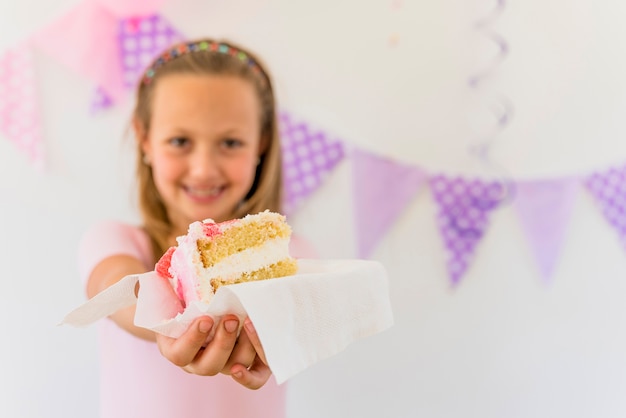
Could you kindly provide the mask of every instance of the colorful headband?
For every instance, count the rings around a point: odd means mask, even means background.
[[[146,85],[150,83],[156,72],[156,70],[168,62],[176,58],[186,54],[198,51],[209,51],[228,55],[238,59],[249,66],[255,73],[262,73],[256,62],[244,52],[228,45],[221,43],[206,41],[200,41],[198,42],[180,44],[163,53],[160,57],[155,60],[151,67],[147,69],[141,82]]]

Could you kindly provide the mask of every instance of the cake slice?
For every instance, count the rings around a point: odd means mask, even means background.
[[[291,229],[283,215],[266,211],[253,215],[248,215],[240,219],[217,223],[210,219],[190,224],[186,235],[177,238],[178,245],[169,249],[156,264],[155,269],[161,276],[167,278],[178,296],[186,305],[193,301],[209,302],[219,287],[225,285],[281,277],[295,274],[297,270],[297,261],[289,255]]]

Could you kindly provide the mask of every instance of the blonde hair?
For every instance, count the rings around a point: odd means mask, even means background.
[[[265,67],[255,55],[229,42],[202,39],[197,41],[182,43],[174,46],[164,53],[168,60],[163,61],[163,55],[155,60],[146,73],[151,75],[141,80],[136,93],[136,104],[133,114],[134,122],[145,135],[149,132],[152,113],[152,99],[154,90],[160,79],[169,74],[197,74],[235,76],[248,81],[255,87],[261,107],[261,133],[262,152],[253,184],[245,199],[233,210],[232,218],[237,218],[267,209],[281,212],[282,181],[281,156],[276,103],[271,80]],[[153,180],[151,165],[145,164],[140,139],[136,138],[137,150],[136,169],[138,184],[138,202],[144,228],[151,240],[155,260],[159,258],[171,244],[171,237],[173,230],[166,208]],[[180,47],[199,44],[197,43],[218,45],[236,53],[225,53],[208,49],[187,50],[173,58],[168,52]],[[246,54],[246,60],[241,60],[242,54]]]

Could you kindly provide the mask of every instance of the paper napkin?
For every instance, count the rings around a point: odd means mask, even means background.
[[[201,315],[209,315],[217,319],[226,313],[235,314],[242,319],[248,316],[252,320],[264,349],[269,366],[279,384],[319,361],[341,352],[353,341],[378,333],[393,325],[393,317],[389,297],[387,274],[381,263],[367,260],[318,260],[300,259],[298,263],[298,273],[292,276],[220,287],[209,304],[195,302],[183,309],[167,281],[153,272],[128,276],[69,313],[61,323],[77,326],[86,326],[124,307],[136,304],[135,324],[172,337],[180,336],[195,318]],[[138,299],[134,293],[136,282],[141,282]]]

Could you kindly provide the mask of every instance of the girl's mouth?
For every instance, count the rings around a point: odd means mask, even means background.
[[[224,187],[201,188],[183,187],[186,193],[192,200],[203,203],[212,201],[218,198],[222,194]]]

